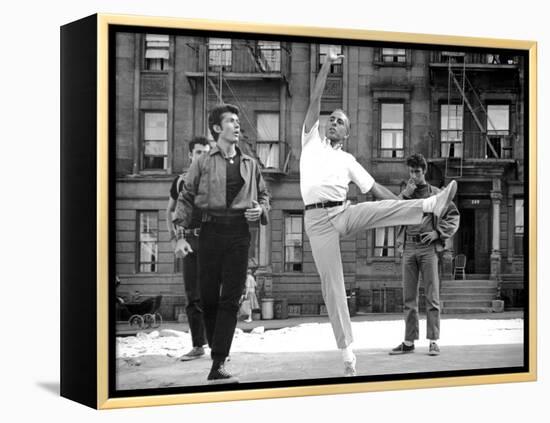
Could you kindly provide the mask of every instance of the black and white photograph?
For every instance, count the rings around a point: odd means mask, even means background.
[[[514,373],[528,370],[529,254],[528,223],[528,111],[529,72],[527,52],[510,49],[314,38],[177,29],[118,26],[110,31],[110,128],[111,198],[110,329],[110,387],[114,395],[261,388]]]
[[[465,1],[446,4],[435,0],[276,2],[210,0],[181,2],[166,0],[47,2],[21,0],[4,6],[2,73],[3,120],[2,209],[4,259],[0,270],[4,299],[1,358],[4,386],[2,421],[41,421],[47,416],[79,422],[188,422],[335,423],[344,420],[382,422],[545,422],[550,378],[549,351],[548,229],[549,129],[550,28],[543,1]]]

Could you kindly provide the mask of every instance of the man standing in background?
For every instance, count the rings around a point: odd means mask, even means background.
[[[405,316],[405,334],[404,341],[389,352],[390,356],[415,352],[414,341],[419,338],[418,298],[419,292],[419,277],[421,273],[425,288],[427,323],[427,337],[429,341],[429,349],[428,354],[433,356],[441,354],[437,341],[440,335],[440,307],[439,294],[440,282],[438,268],[438,255],[445,247],[446,242],[455,234],[459,227],[460,214],[452,201],[440,217],[430,214],[424,214],[420,224],[399,227],[396,244],[398,249],[402,251],[404,312]],[[408,167],[410,179],[405,189],[400,195],[403,199],[423,199],[436,195],[440,190],[426,182],[427,161],[422,154],[413,154],[407,158],[406,163]]]
[[[187,239],[193,251],[183,258],[183,277],[186,299],[187,300],[186,311],[188,322],[192,340],[192,349],[178,359],[181,361],[186,361],[199,358],[205,354],[203,346],[206,344],[204,323],[203,318],[203,312],[200,303],[198,268],[198,237],[200,232],[201,216],[200,210],[195,209],[193,212],[191,223],[187,229]],[[170,190],[166,212],[166,219],[167,229],[171,237],[172,246],[175,252],[176,246],[176,229],[172,222],[175,209],[178,197],[183,185],[184,175],[180,175],[173,180]],[[208,140],[204,137],[195,137],[189,143],[189,156],[191,164],[204,153],[208,153],[210,146]]]

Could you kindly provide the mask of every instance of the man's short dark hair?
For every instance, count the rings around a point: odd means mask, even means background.
[[[406,163],[408,167],[415,168],[422,168],[425,172],[427,169],[427,162],[425,158],[422,154],[418,153],[416,153],[411,155],[406,159]]]
[[[189,143],[189,152],[192,153],[194,149],[195,145],[199,144],[205,146],[209,146],[209,142],[207,138],[203,136],[195,136]]]
[[[214,125],[221,125],[221,123],[224,113],[232,113],[238,115],[239,113],[239,107],[229,104],[221,104],[211,109],[209,114],[208,121],[208,126],[213,138],[217,141],[219,134],[213,129]]]

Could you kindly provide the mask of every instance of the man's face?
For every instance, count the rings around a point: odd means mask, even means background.
[[[341,111],[336,111],[331,114],[327,123],[327,127],[325,132],[328,139],[332,142],[343,142],[349,135],[349,121],[347,116]]]
[[[215,125],[214,130],[220,130],[218,140],[224,140],[229,143],[234,144],[238,142],[240,134],[240,124],[238,115],[230,112],[223,113],[223,116],[220,125]]]
[[[198,143],[193,146],[193,150],[189,153],[189,157],[191,161],[192,162],[200,157],[203,153],[207,153],[210,149],[210,145],[203,145]]]
[[[425,175],[426,171],[423,168],[419,167],[409,167],[409,177],[413,180],[415,184],[419,184],[423,185],[426,183],[425,179]]]

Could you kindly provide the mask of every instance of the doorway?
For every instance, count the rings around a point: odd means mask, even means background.
[[[455,254],[463,254],[467,257],[466,270],[466,274],[490,274],[490,233],[491,227],[488,208],[481,208],[461,207],[459,210],[461,215],[460,222],[460,227],[455,237]]]

